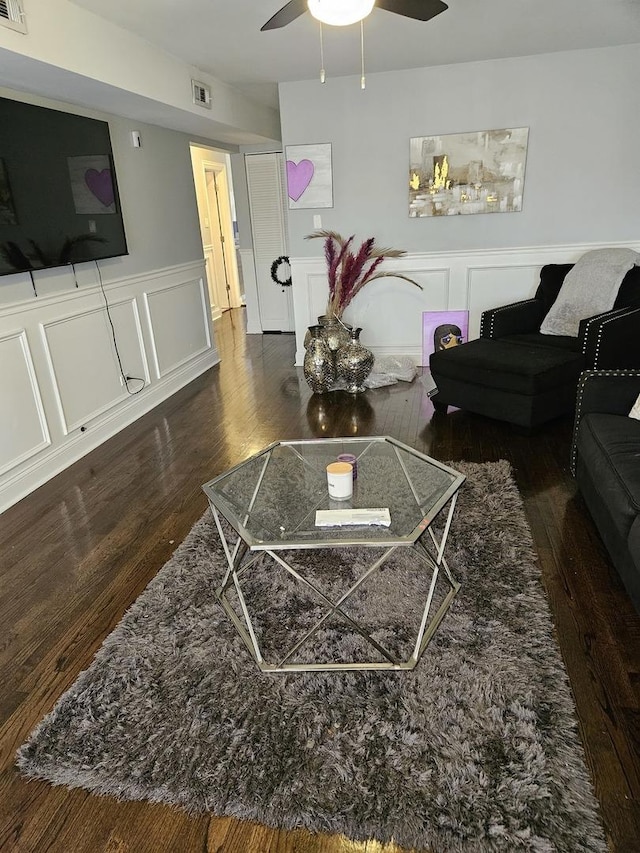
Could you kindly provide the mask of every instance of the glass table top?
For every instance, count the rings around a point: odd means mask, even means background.
[[[204,485],[203,489],[210,502],[232,526],[252,550],[275,550],[311,547],[326,547],[353,544],[386,545],[413,544],[464,482],[464,475],[388,436],[286,441],[277,442]],[[348,508],[389,508],[391,526],[356,526],[321,528],[315,525],[316,510],[341,509]],[[338,501],[329,498],[325,467],[343,453],[354,454],[357,459],[357,475],[351,500]]]

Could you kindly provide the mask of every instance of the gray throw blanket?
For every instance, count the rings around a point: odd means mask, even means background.
[[[581,320],[612,309],[617,296],[619,287],[626,273],[635,265],[640,265],[640,254],[628,248],[606,248],[586,252],[566,275],[558,296],[542,323],[540,330],[543,334],[570,336],[577,337]]]

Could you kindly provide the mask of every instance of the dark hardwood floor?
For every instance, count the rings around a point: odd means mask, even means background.
[[[222,363],[0,516],[0,851],[147,853],[194,851],[238,853],[382,853],[381,845],[299,832],[283,832],[233,820],[189,816],[176,809],[143,803],[128,803],[22,779],[14,767],[15,750],[91,660],[102,641],[207,508],[201,484],[277,438],[388,433],[442,461],[509,459],[524,500],[559,640],[576,701],[580,729],[612,852],[640,852],[640,622],[609,562],[568,470],[571,421],[558,421],[529,436],[504,424],[461,412],[435,416],[419,380],[352,396],[340,394],[313,397],[294,363],[293,335],[245,336],[243,312],[236,309],[214,325]]]

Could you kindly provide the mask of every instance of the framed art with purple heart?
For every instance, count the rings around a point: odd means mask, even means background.
[[[115,203],[115,195],[111,163],[108,155],[71,156],[67,159],[75,210],[77,214],[112,214],[116,212]]]
[[[333,208],[332,161],[331,143],[319,143],[318,144],[290,145],[285,147],[287,191],[289,205],[289,209],[314,208]]]

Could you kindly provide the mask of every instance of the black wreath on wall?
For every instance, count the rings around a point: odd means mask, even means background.
[[[289,276],[285,279],[279,279],[279,273],[280,267],[284,264],[289,265],[289,257],[284,255],[279,257],[272,263],[270,272],[271,278],[275,283],[283,287],[291,287],[292,281],[289,268]]]

